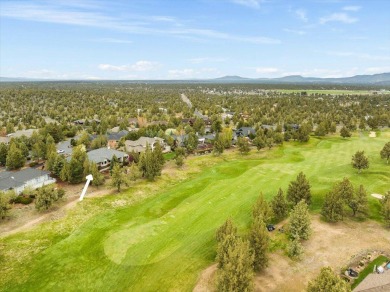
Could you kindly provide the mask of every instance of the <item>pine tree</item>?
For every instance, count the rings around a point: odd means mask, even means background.
[[[219,134],[218,132],[215,137],[213,148],[213,154],[216,156],[218,156],[222,154],[224,150],[224,144],[222,139]]]
[[[104,175],[100,172],[99,171],[97,164],[93,162],[90,162],[89,167],[89,172],[92,176],[93,178],[92,182],[91,180],[92,185],[97,187],[104,184]]]
[[[301,257],[304,251],[302,244],[300,243],[299,236],[289,241],[289,243],[287,247],[287,253],[290,258],[298,260],[302,258]]]
[[[254,254],[254,269],[258,272],[263,270],[267,266],[268,262],[267,250],[269,245],[269,235],[262,217],[260,216],[256,216],[252,224],[249,236],[249,241]]]
[[[334,273],[330,267],[323,267],[319,275],[314,280],[310,281],[307,290],[309,292],[351,292],[351,286],[346,282]]]
[[[17,146],[15,142],[11,141],[10,147],[9,148],[7,157],[6,161],[6,165],[7,169],[11,170],[18,169],[24,166],[26,159],[23,154],[22,152]]]
[[[129,168],[128,171],[129,174],[128,177],[130,181],[135,181],[140,178],[142,177],[142,175],[137,165],[133,162]]]
[[[343,126],[340,131],[340,136],[343,138],[347,138],[351,137],[351,133],[349,132],[348,128],[347,128],[344,126]]]
[[[70,164],[65,160],[64,159],[63,165],[61,169],[60,174],[59,176],[61,180],[65,182],[65,181],[69,181],[70,173]],[[57,172],[57,169],[56,170]]]
[[[301,200],[293,209],[290,214],[289,227],[289,235],[291,239],[300,239],[307,240],[311,233],[311,226],[310,228],[311,221],[307,205],[304,200]]]
[[[340,196],[336,191],[334,188],[332,191],[326,194],[323,205],[321,210],[321,214],[329,221],[332,222],[336,222],[343,219],[344,211],[344,202]]]
[[[279,188],[277,195],[272,199],[271,204],[272,209],[274,217],[278,222],[286,217],[287,217],[288,211],[288,205],[286,200],[283,194],[283,192],[281,188]]]
[[[50,206],[61,197],[64,195],[64,191],[62,190],[63,189],[59,190],[54,189],[54,186],[50,185],[39,188],[39,189],[36,190],[35,195],[35,207],[38,211],[45,210],[49,209]]]
[[[380,155],[382,159],[386,159],[388,165],[390,158],[390,142],[387,142],[384,146],[380,152]]]
[[[237,227],[235,226],[234,225],[231,219],[229,217],[224,223],[224,224],[219,227],[216,232],[216,239],[218,243],[222,242],[224,238],[228,235],[232,235],[237,236]]]
[[[248,291],[253,291],[253,261],[254,257],[251,251],[250,245],[248,241],[244,241],[241,239],[235,239],[235,243],[230,245],[227,252],[227,257],[225,265],[218,271],[217,284],[217,290],[225,292]]]
[[[347,204],[351,208],[353,212],[353,216],[356,216],[357,213],[366,214],[367,214],[368,210],[368,204],[367,193],[362,184],[356,190],[354,196],[349,200]]]
[[[6,164],[6,160],[8,152],[8,146],[4,143],[0,143],[0,165],[5,166]]]
[[[362,169],[368,169],[369,167],[369,163],[368,158],[364,155],[364,151],[357,151],[352,157],[352,167],[358,169],[358,173],[360,174]]]
[[[128,186],[129,184],[127,178],[119,164],[115,164],[111,175],[112,180],[111,183],[112,186],[117,188],[117,191],[120,192],[122,184]]]
[[[299,203],[302,199],[305,200],[306,204],[310,205],[311,203],[311,191],[310,189],[311,187],[303,172],[300,172],[297,177],[295,181],[291,181],[288,188],[287,193],[287,200],[294,206]]]
[[[343,178],[343,180],[337,184],[336,183],[335,190],[335,191],[342,200],[347,203],[349,201],[353,198],[354,190],[352,183],[350,182],[348,178]]]
[[[81,144],[78,146],[73,148],[71,159],[69,163],[69,174],[68,181],[73,184],[79,183],[83,181],[85,177],[84,174],[84,163],[87,158],[87,154]]]
[[[56,155],[56,157],[52,168],[52,172],[58,177],[60,177],[61,172],[64,165],[66,161],[64,156],[62,155]],[[65,182],[67,180],[66,178]]]
[[[249,153],[250,149],[249,147],[249,143],[247,139],[245,138],[239,137],[237,143],[237,144],[239,148],[239,150],[241,154],[245,154]]]
[[[9,210],[11,209],[10,201],[14,196],[15,198],[15,194],[13,191],[9,191],[5,192],[0,191],[0,219],[4,219],[7,215]]]
[[[47,159],[51,153],[56,152],[55,140],[54,139],[49,133],[46,138],[46,142],[44,148],[44,158]]]
[[[388,227],[390,227],[390,191],[388,191],[386,195],[384,197],[382,201],[381,213],[382,213],[384,221],[385,221],[385,225]]]
[[[265,200],[263,195],[261,192],[258,198],[253,207],[252,211],[252,215],[254,220],[258,217],[261,217],[262,219],[266,224],[270,222],[273,216],[272,210],[270,206],[266,200]]]

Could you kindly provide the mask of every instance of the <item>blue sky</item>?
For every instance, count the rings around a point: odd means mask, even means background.
[[[130,0],[126,1],[88,0],[46,0],[36,1],[0,0],[0,76],[59,79],[172,79],[212,78],[227,75],[236,75],[255,78],[294,75],[321,77],[339,77],[390,72],[390,1],[386,0],[233,0]]]

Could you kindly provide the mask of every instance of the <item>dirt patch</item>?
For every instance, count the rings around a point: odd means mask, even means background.
[[[11,212],[11,215],[8,221],[1,222],[0,227],[0,237],[4,237],[15,233],[29,229],[45,221],[56,220],[66,215],[66,211],[74,207],[77,203],[82,190],[85,184],[74,185],[62,184],[58,185],[65,190],[66,194],[64,198],[58,202],[56,202],[52,208],[45,212],[40,213],[35,210],[34,203],[26,206],[22,205],[14,207]],[[90,186],[85,197],[86,198],[103,196],[112,193],[112,190],[102,187],[98,188]]]
[[[325,223],[321,221],[318,215],[312,215],[312,225],[313,233],[309,241],[303,243],[305,249],[305,253],[302,260],[298,262],[293,261],[280,251],[270,255],[269,267],[263,272],[257,275],[254,280],[255,286],[255,291],[303,291],[309,280],[315,277],[323,266],[330,266],[337,272],[348,264],[355,255],[365,250],[382,250],[386,251],[390,250],[390,231],[386,229],[378,223],[373,221],[368,221],[360,223],[346,220],[347,221],[334,224]],[[213,283],[214,272],[209,271],[216,268],[214,264],[204,271],[201,275],[194,291],[211,291],[207,289],[202,289],[206,283]]]
[[[369,137],[373,138],[376,137],[376,132],[372,131],[371,131],[369,135]]]
[[[215,291],[215,283],[214,285],[215,274],[217,270],[217,264],[212,264],[214,265],[210,266],[202,272],[197,283],[197,284],[194,289],[193,292],[208,292]]]

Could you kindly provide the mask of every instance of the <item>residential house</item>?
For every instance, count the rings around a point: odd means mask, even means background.
[[[122,130],[116,133],[114,132],[112,133],[108,133],[107,136],[107,147],[111,148],[116,149],[121,138],[126,136],[129,132],[125,130]]]
[[[256,133],[255,129],[251,127],[242,127],[238,129],[237,128],[236,133],[237,137],[249,137],[251,135],[255,135]]]
[[[98,148],[100,149],[93,150],[89,152],[87,152],[88,160],[96,163],[99,168],[101,169],[105,168],[109,166],[114,155],[118,158],[119,161],[123,163],[124,162],[128,161],[129,156],[127,153],[120,151],[112,149],[106,148]]]
[[[146,137],[140,137],[139,139],[135,141],[127,140],[125,142],[125,147],[126,151],[130,153],[131,152],[141,153],[145,151],[146,151],[147,144],[153,151],[157,142],[161,145],[163,153],[169,152],[171,151],[170,146],[169,146],[165,143],[164,139],[157,137],[152,138]]]
[[[8,171],[0,172],[0,191],[15,190],[16,194],[20,194],[25,188],[29,187],[34,189],[50,184],[54,183],[57,181],[49,176],[50,172],[42,170],[39,170],[31,168],[27,168],[19,171]]]

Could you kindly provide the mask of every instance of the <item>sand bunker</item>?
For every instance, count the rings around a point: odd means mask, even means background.
[[[369,135],[369,137],[376,137],[376,133],[377,132],[371,131]]]
[[[383,199],[385,197],[383,195],[379,194],[371,194],[372,197],[379,199]]]

